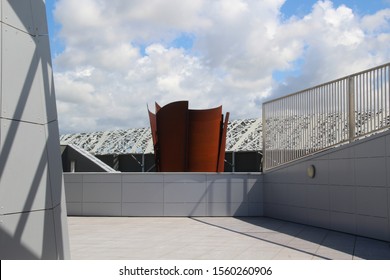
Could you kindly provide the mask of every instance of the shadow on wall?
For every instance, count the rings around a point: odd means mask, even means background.
[[[3,222],[0,226],[0,259],[65,259],[67,254],[67,237],[62,235],[68,230],[62,227],[67,224],[61,222],[61,213],[60,206],[63,199],[58,126],[52,73],[49,41],[47,31],[45,3],[41,0],[30,0],[33,2],[3,1],[2,38],[2,73],[0,165],[0,201],[2,208],[0,214]]]

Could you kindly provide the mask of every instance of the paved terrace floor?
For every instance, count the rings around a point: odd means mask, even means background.
[[[158,259],[178,260],[215,259],[255,259],[278,260],[298,259],[311,260],[326,260],[385,259],[390,260],[390,244],[386,242],[304,225],[264,217],[252,218],[210,217],[194,218],[166,218],[104,217],[68,217],[71,253],[72,259],[102,259],[106,260],[133,259],[143,260]]]

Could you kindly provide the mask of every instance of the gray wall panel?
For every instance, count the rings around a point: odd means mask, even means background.
[[[106,174],[98,173],[90,174],[86,173],[88,174],[83,175],[83,182],[94,183],[121,183],[121,174],[120,174],[114,173],[116,174],[110,173]]]
[[[120,216],[122,215],[121,210],[121,203],[83,203],[83,215],[90,216]]]
[[[329,183],[329,161],[327,160],[316,160],[311,163],[315,166],[315,177],[313,178],[308,178],[307,181],[308,184],[317,184],[328,185]],[[306,167],[306,171],[309,166],[309,164]],[[306,172],[305,175],[307,174]]]
[[[307,189],[307,185],[299,184],[295,185],[286,186],[286,191],[287,199],[286,197],[285,199],[283,195],[283,202],[284,200],[286,205],[297,206],[302,207],[306,205],[307,203],[307,193],[306,195]]]
[[[165,173],[164,176],[164,183],[168,183],[172,182],[177,183],[202,183],[206,181],[206,176],[208,176],[204,173],[186,173],[188,174],[182,173]]]
[[[386,156],[388,156],[389,158],[390,154],[390,135],[387,135],[386,138]]]
[[[291,183],[300,184],[304,184],[306,183],[308,179],[306,175],[307,164],[305,163],[298,163],[293,165],[292,165],[287,168],[288,169],[286,173],[287,173],[286,182]]]
[[[206,183],[204,180],[203,182],[193,183],[164,183],[164,201],[167,202],[206,202]]]
[[[306,196],[307,202],[306,206],[309,208],[316,209],[329,210],[330,208],[329,193],[329,186],[319,185],[307,185],[306,190]]]
[[[62,171],[58,128],[49,41],[47,29],[45,1],[38,0],[14,1],[1,0],[0,9],[1,22],[0,27],[1,44],[0,49],[0,77],[0,202],[0,259],[66,259],[70,257],[69,244],[66,219],[66,206]]]
[[[17,1],[1,0],[2,6],[2,21],[9,25],[19,29],[27,33],[33,33],[34,31],[33,21],[31,7],[30,0],[24,1]]]
[[[305,210],[307,213],[307,222],[308,224],[320,227],[326,228],[330,228],[330,211],[317,209],[305,209]]]
[[[359,235],[365,236],[378,239],[387,240],[388,240],[389,236],[389,224],[388,219],[384,218],[375,217],[369,216],[357,215],[356,218],[356,233]]]
[[[40,124],[46,124],[46,117],[44,113],[41,79],[37,79],[39,74],[30,69],[37,70],[39,63],[36,53],[36,46],[34,37],[2,23],[2,60],[3,69],[8,69],[2,72],[2,92],[3,90],[1,116],[5,118],[25,121]],[[20,101],[24,102],[25,106],[20,106]],[[15,93],[13,94],[3,94],[5,93]]]
[[[71,173],[73,174],[67,173],[64,173],[63,175],[65,184],[66,183],[70,182],[70,183],[74,182],[78,182],[82,183],[83,181],[83,175],[81,174]]]
[[[354,214],[349,213],[335,212],[334,211],[330,213],[330,220],[331,226],[330,224],[331,229],[338,231],[349,232],[349,233],[356,234],[356,215]]]
[[[248,216],[249,213],[248,208],[248,204],[246,203],[208,203],[207,206],[207,215],[210,216]]]
[[[388,204],[389,206],[388,199],[387,188],[369,187],[357,187],[356,192],[356,210],[357,214],[360,214],[370,216],[374,216],[386,218],[388,217]]]
[[[120,203],[122,194],[121,183],[87,183],[83,183],[83,202],[115,202]]]
[[[164,175],[162,174],[153,174],[144,173],[140,174],[122,175],[122,182],[125,183],[129,182],[130,183],[136,182],[145,183],[162,183],[164,178]]]
[[[372,140],[366,141],[364,145],[357,145],[355,148],[355,157],[357,158],[366,157],[364,158],[380,157],[384,156],[384,152],[386,148],[386,141],[385,137],[380,137],[378,138],[373,138]]]
[[[81,183],[69,183],[69,181],[66,185],[65,191],[66,197],[67,202],[77,202],[81,203],[83,200],[83,184]]]
[[[47,19],[46,14],[46,10],[44,2],[41,0],[31,0],[32,16],[32,20],[34,29],[33,29],[36,34],[44,35],[48,34]]]
[[[162,202],[164,198],[164,187],[163,183],[123,183],[122,186],[123,186],[122,197],[122,202],[147,202],[151,203],[153,202],[157,203],[158,202]]]
[[[52,196],[48,171],[48,159],[45,145],[46,141],[44,126],[21,122],[17,124],[8,120],[0,119],[1,131],[1,151],[8,150],[7,162],[2,171],[1,177],[0,194],[0,213],[12,213],[25,212],[31,210],[35,210],[48,209],[53,207],[52,200]],[[19,126],[10,142],[8,137],[8,133],[15,128],[15,125]],[[16,170],[23,170],[23,175]],[[24,157],[28,154],[28,158]],[[31,165],[35,167],[31,169]]]
[[[262,203],[249,203],[248,206],[248,216],[264,216],[264,207]]]
[[[47,153],[48,163],[48,171],[49,175],[51,192],[52,194],[53,206],[60,204],[62,199],[66,202],[64,198],[65,194],[64,187],[60,188],[57,186],[63,186],[62,168],[61,157],[60,151],[58,143],[60,142],[59,137],[58,124],[57,120],[45,125],[45,137],[47,145],[46,149]]]
[[[340,159],[336,160],[330,160],[329,163],[329,184],[334,185],[354,185],[355,181],[355,165],[353,160],[347,159]]]
[[[52,210],[48,211],[37,211],[26,213],[22,213],[7,215],[1,217],[0,230],[2,237],[0,241],[0,259],[57,259],[57,255],[55,234],[54,219]]]
[[[207,216],[206,205],[206,203],[165,203],[164,206],[164,216]]]
[[[294,221],[299,217],[295,216],[292,205],[305,210],[300,215],[308,217],[302,218],[303,222],[311,225],[334,229],[347,232],[390,241],[389,227],[390,215],[390,157],[386,157],[390,148],[390,131],[383,133],[323,152],[315,156],[300,160],[287,166],[277,168],[264,174],[264,215]],[[317,172],[314,180],[307,177],[306,184],[307,188],[306,192],[301,191],[303,184],[298,184],[293,174],[309,164],[314,164]],[[319,158],[326,158],[327,154],[330,160],[319,160]],[[296,174],[296,179],[300,176]],[[329,183],[325,183],[328,178]]]
[[[162,203],[123,203],[122,206],[122,215],[125,216],[164,216],[164,204]]]
[[[83,215],[82,207],[83,203],[79,202],[67,202],[67,214],[71,216],[79,216]]]
[[[347,147],[336,148],[332,151],[329,152],[329,160],[338,159],[353,159],[355,156],[355,147],[351,146]]]
[[[360,158],[355,160],[356,172],[356,185],[361,186],[386,186],[386,160],[383,156],[382,158]]]
[[[110,202],[120,202],[123,216],[187,216],[191,215],[198,216],[207,216],[209,206],[219,211],[218,216],[228,216],[237,215],[241,216],[252,215],[259,215],[263,213],[263,183],[255,177],[259,175],[237,174],[223,174],[222,178],[218,180],[218,174],[213,177],[213,182],[199,181],[201,178],[206,179],[209,174],[191,174],[189,179],[184,178],[184,174],[152,174],[148,173],[135,175],[136,179],[130,177],[133,175],[121,173],[112,175],[113,174],[84,173],[80,174],[74,173],[65,174],[66,189],[70,194],[67,199],[68,203],[75,201],[83,188],[83,215],[103,215],[104,209],[99,212],[98,207],[100,202],[103,206]],[[79,205],[69,205],[73,212],[68,215],[79,212]],[[92,205],[85,202],[94,202],[92,210],[86,212],[84,205]],[[248,209],[248,197],[250,197],[251,214]],[[109,215],[113,215],[112,209],[108,207]],[[114,183],[106,182],[116,180],[123,183]],[[213,204],[215,203],[224,203],[223,207]],[[169,177],[169,182],[165,182],[165,176]],[[226,184],[222,183],[230,181],[235,183]],[[220,209],[231,209],[228,211],[220,211]],[[179,182],[172,182],[176,178]],[[102,181],[105,183],[99,183],[95,181]],[[77,177],[73,181],[72,176]],[[110,179],[104,179],[106,175]],[[162,180],[157,182],[156,178]],[[121,189],[119,193],[119,185]]]
[[[258,183],[251,185],[248,191],[248,201],[254,203],[263,203],[263,193],[264,191],[263,184],[262,182],[258,182]]]
[[[235,183],[226,183],[228,184],[220,183],[212,183],[214,182],[208,184],[207,191],[207,201],[210,202],[247,202],[248,200],[247,195],[248,191],[246,186],[242,187],[242,182],[241,184]]]
[[[330,186],[329,190],[330,196],[330,209],[333,211],[340,212],[349,213],[353,214],[356,213],[356,188],[352,186]]]

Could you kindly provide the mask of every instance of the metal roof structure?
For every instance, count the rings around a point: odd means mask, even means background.
[[[72,144],[87,151],[92,154],[96,155],[121,154],[144,154],[153,153],[153,146],[150,128],[142,128],[85,133],[67,134],[61,135],[60,139],[61,145],[65,145]],[[239,151],[261,151],[262,126],[261,119],[245,119],[243,120],[234,120],[228,123],[228,127],[226,145],[226,151],[238,152]]]

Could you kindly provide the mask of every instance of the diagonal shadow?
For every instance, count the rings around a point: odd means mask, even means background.
[[[189,218],[193,220],[206,225],[214,227],[231,232],[247,237],[251,238],[268,243],[276,245],[293,250],[299,252],[303,253],[326,260],[330,260],[330,259],[312,252],[305,251],[304,249],[299,249],[295,247],[289,246],[288,245],[273,241],[258,237],[252,235],[248,233],[238,231],[231,228],[226,227],[215,224],[198,219],[198,218],[191,217]],[[301,231],[297,233],[299,234]]]
[[[18,222],[13,237],[12,235],[13,244],[18,247],[16,250],[21,252],[21,255],[15,258],[26,256],[22,252],[28,252],[27,258],[65,258],[63,248],[58,248],[58,242],[63,245],[63,238],[62,234],[56,234],[55,230],[58,226],[57,232],[62,233],[61,222],[56,221],[55,213],[54,209],[60,205],[62,193],[60,189],[60,197],[58,205],[54,205],[53,192],[54,188],[62,188],[62,178],[60,178],[52,188],[50,182],[54,182],[55,178],[51,178],[50,167],[48,163],[50,155],[48,150],[50,142],[58,140],[56,135],[52,135],[52,131],[49,127],[49,123],[46,123],[48,133],[46,136],[46,141],[41,156],[29,189],[26,200],[23,206],[23,211]],[[41,62],[42,68],[42,76],[44,87],[44,93],[46,96],[42,98],[46,107],[47,120],[49,120],[48,112],[54,108],[49,108],[50,104],[55,106],[55,102],[50,102],[48,92],[52,92],[53,94],[50,98],[54,98],[54,89],[54,84],[49,82],[49,77],[52,77],[51,72],[48,68],[51,63],[49,56],[47,60],[39,51],[39,46],[37,42],[38,35],[29,34],[34,40],[35,48],[21,92],[7,133],[0,152],[0,178],[2,178],[9,158],[11,150],[16,138],[27,104],[28,97],[31,91],[34,80],[37,75],[39,63]],[[48,166],[48,177],[46,183],[46,197],[45,201],[51,201],[51,207],[48,209],[41,209],[36,211],[44,211],[44,217],[42,247],[42,256],[33,256],[29,249],[22,244],[21,240],[26,228],[27,223],[42,180],[47,166]],[[27,31],[29,23],[20,9],[20,4],[14,4],[18,2],[8,0],[9,4],[17,15]],[[50,245],[45,242],[53,233],[56,248],[50,248]],[[37,8],[41,11],[45,11],[45,4],[42,0],[38,0],[33,3],[40,6]],[[49,219],[47,211],[52,211],[52,225],[48,225]],[[27,2],[23,8],[32,10],[31,2]],[[5,232],[2,232],[2,236],[7,236]],[[38,126],[45,126],[42,124],[35,124]],[[7,213],[4,215],[9,215],[14,213]],[[59,237],[62,240],[55,240]],[[55,251],[54,255],[51,254]]]

